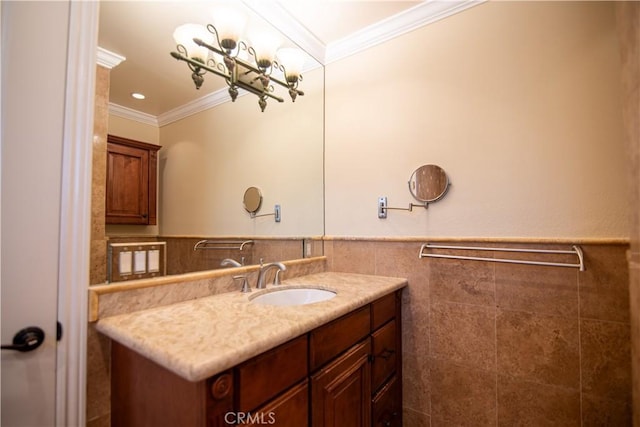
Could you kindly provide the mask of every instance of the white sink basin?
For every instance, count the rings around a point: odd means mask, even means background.
[[[275,290],[252,297],[250,301],[255,304],[279,306],[293,306],[310,304],[328,300],[336,296],[336,292],[328,290],[315,288],[289,288],[283,289]]]

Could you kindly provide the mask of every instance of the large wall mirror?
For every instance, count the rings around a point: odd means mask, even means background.
[[[107,235],[156,235],[162,238],[185,240],[184,247],[177,256],[167,245],[167,258],[199,256],[188,239],[241,237],[245,238],[295,240],[321,237],[324,233],[323,172],[323,149],[324,127],[323,110],[324,72],[320,63],[307,54],[300,88],[305,94],[292,103],[286,91],[282,91],[283,104],[270,99],[264,113],[259,109],[257,97],[251,94],[242,95],[234,102],[223,102],[199,112],[174,119],[189,108],[196,110],[204,103],[228,100],[225,81],[217,76],[207,74],[201,88],[196,91],[188,65],[169,56],[176,48],[172,35],[177,26],[191,22],[202,24],[212,23],[217,2],[175,2],[155,1],[145,2],[101,1],[100,13],[99,46],[127,58],[111,71],[109,100],[119,113],[110,115],[109,133],[132,139],[140,139],[140,122],[127,118],[127,112],[142,113],[145,130],[157,131],[157,143],[162,146],[159,154],[158,226],[154,228],[107,228]],[[272,209],[275,204],[281,206],[281,222],[275,222],[273,216],[253,217],[244,209],[243,196],[248,187],[261,188],[263,209]],[[247,17],[247,27],[274,32],[281,37],[283,46],[294,46],[295,42],[286,38],[240,2],[233,2]],[[303,258],[303,244],[299,244],[294,254],[289,252],[281,258]],[[132,91],[146,94],[144,102],[130,98]],[[219,263],[213,261],[202,264],[202,269],[219,268]],[[219,254],[227,258],[234,254]],[[258,263],[257,257],[248,263]]]

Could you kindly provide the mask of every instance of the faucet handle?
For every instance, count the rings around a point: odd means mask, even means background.
[[[238,276],[233,276],[234,281],[238,282],[241,281],[241,291],[242,293],[246,293],[251,292],[251,289],[248,282],[246,275],[236,275]]]

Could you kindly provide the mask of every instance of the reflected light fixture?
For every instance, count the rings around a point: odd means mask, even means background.
[[[298,89],[298,85],[302,78],[301,71],[304,64],[304,54],[300,49],[290,48],[278,49],[281,39],[270,33],[250,34],[251,45],[241,39],[245,24],[245,18],[235,10],[227,10],[216,13],[213,24],[205,26],[194,24],[184,24],[175,29],[173,36],[176,43],[177,52],[171,52],[171,56],[178,60],[186,62],[192,73],[192,80],[198,90],[204,82],[204,75],[208,72],[224,78],[228,86],[228,91],[232,101],[236,100],[239,88],[258,96],[258,103],[262,112],[266,107],[268,97],[284,103],[283,99],[275,93],[275,84],[287,89],[293,103],[298,95],[303,96],[304,92]]]

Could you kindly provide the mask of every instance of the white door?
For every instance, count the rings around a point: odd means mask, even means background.
[[[1,59],[0,216],[0,267],[1,339],[3,346],[12,344],[15,333],[27,327],[40,327],[45,334],[43,343],[33,351],[23,352],[3,348],[1,359],[1,426],[29,426],[80,425],[84,419],[84,372],[86,337],[86,288],[88,281],[88,219],[86,177],[90,163],[81,157],[90,152],[93,94],[95,59],[86,57],[86,51],[95,54],[95,34],[84,38],[94,45],[89,49],[79,47],[81,38],[82,2],[37,2],[1,1],[0,6],[2,55]],[[90,32],[96,30],[97,8],[94,4],[88,14]],[[58,319],[63,325],[63,339],[58,343],[56,336]],[[86,148],[76,150],[79,141]]]

